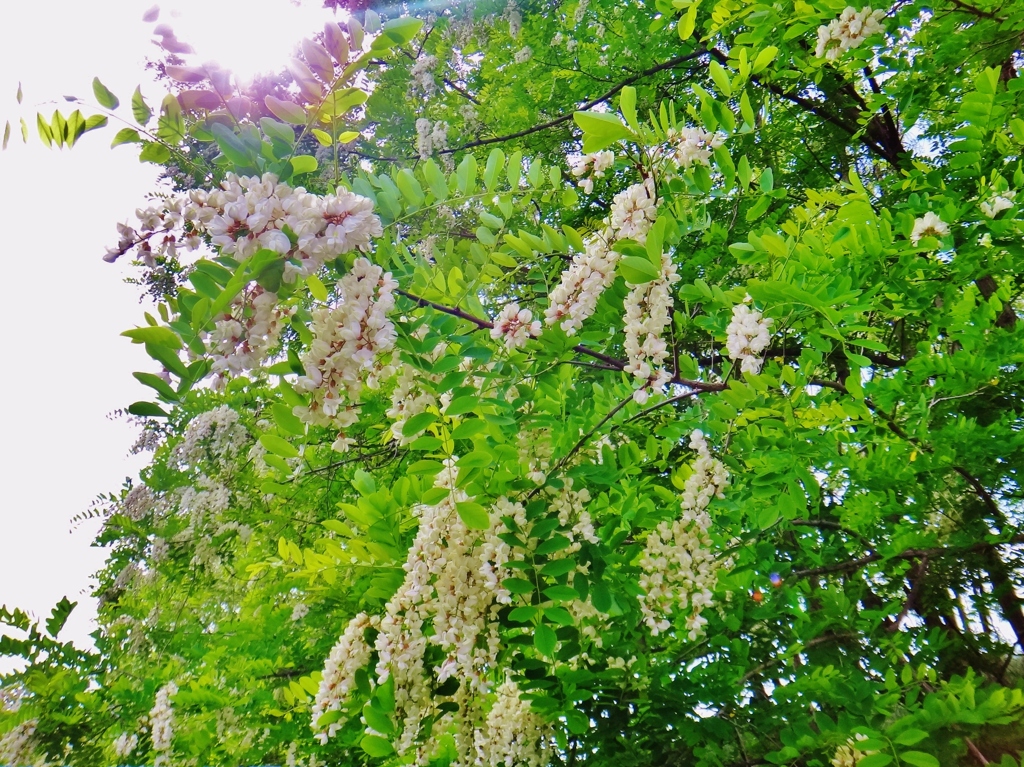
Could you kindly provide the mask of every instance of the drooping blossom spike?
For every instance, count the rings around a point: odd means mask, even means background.
[[[495,321],[490,333],[491,337],[496,340],[502,340],[508,350],[510,350],[524,346],[529,338],[537,338],[541,332],[541,322],[533,319],[532,311],[528,309],[521,309],[517,303],[512,303],[504,307]]]
[[[770,340],[770,328],[773,323],[772,318],[763,318],[761,312],[751,309],[745,302],[734,306],[731,321],[727,328],[727,353],[730,359],[741,361],[742,372],[759,373],[762,362],[760,355],[768,347]]]
[[[815,56],[819,58],[824,57],[831,61],[837,60],[845,52],[859,46],[864,40],[872,35],[884,32],[884,28],[881,23],[885,16],[885,10],[872,10],[870,6],[866,6],[859,12],[849,5],[838,18],[818,28]]]

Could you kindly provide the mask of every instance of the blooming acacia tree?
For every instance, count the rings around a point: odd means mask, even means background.
[[[163,165],[174,187],[122,225],[107,258],[135,258],[157,310],[125,335],[148,350],[155,369],[136,375],[156,399],[131,405],[154,459],[139,483],[105,499],[97,653],[82,653],[56,639],[71,603],[61,603],[44,630],[15,609],[1,618],[28,633],[0,645],[30,663],[3,680],[0,761],[82,764],[681,764],[932,765],[1015,760],[1020,749],[1022,612],[1020,293],[1024,269],[1016,198],[1024,183],[1018,54],[1024,20],[1015,4],[912,3],[850,9],[827,2],[768,5],[732,0],[639,4],[607,0],[540,5],[512,0],[388,18],[363,10],[304,42],[286,76],[242,92],[224,71],[174,62],[164,68],[176,85],[155,117],[140,95],[114,143],[141,143],[141,159]],[[43,140],[70,144],[102,118],[38,119]],[[116,117],[119,101],[97,81],[96,100]]]

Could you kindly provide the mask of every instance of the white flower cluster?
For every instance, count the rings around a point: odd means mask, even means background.
[[[533,52],[531,46],[524,46],[514,54],[514,59],[515,63],[520,64],[527,62],[532,56]]]
[[[949,225],[944,222],[936,213],[929,211],[923,216],[915,219],[912,231],[911,238],[912,243],[916,245],[924,237],[934,237],[940,239],[949,235],[950,231]]]
[[[590,0],[579,0],[573,16],[573,21],[576,26],[581,23],[585,17],[586,11]]]
[[[491,767],[542,767],[549,763],[548,753],[548,733],[544,721],[531,711],[529,702],[521,700],[519,687],[512,680],[506,680],[496,690],[496,698],[487,716],[484,726],[476,731],[474,740],[475,764]]]
[[[662,366],[669,355],[668,345],[662,337],[663,332],[670,322],[673,303],[670,287],[680,280],[675,265],[667,254],[663,254],[659,278],[643,284],[633,286],[625,301],[625,349],[628,361],[625,370],[643,382],[643,386],[635,391],[633,397],[638,404],[644,404],[649,396],[649,389],[660,389],[671,380],[672,374]]]
[[[387,412],[387,417],[392,420],[391,430],[393,437],[403,446],[415,440],[418,435],[404,436],[402,432],[405,424],[412,417],[426,411],[429,407],[437,407],[437,399],[434,394],[424,388],[420,384],[422,373],[411,365],[399,365],[400,372],[392,393],[391,406]],[[427,376],[432,379],[438,376]]]
[[[656,193],[653,177],[631,186],[614,196],[610,215],[604,222],[605,228],[585,243],[585,252],[574,256],[572,263],[562,274],[559,285],[549,293],[549,304],[545,311],[545,320],[550,326],[558,322],[568,335],[573,335],[581,328],[584,321],[593,314],[601,294],[614,280],[620,253],[611,249],[616,240],[628,238],[643,243],[656,218]]]
[[[172,746],[174,713],[170,698],[178,692],[178,686],[173,682],[169,682],[158,690],[154,705],[150,712],[151,738],[153,750],[158,754],[156,761],[156,766],[166,763]]]
[[[470,500],[464,491],[456,488],[458,471],[454,459],[448,459],[434,486],[450,491],[437,505],[413,507],[420,524],[405,564],[406,578],[386,607],[375,646],[379,658],[376,670],[379,685],[394,677],[396,706],[406,724],[399,741],[399,753],[409,749],[416,739],[422,717],[429,714],[434,704],[428,683],[429,673],[423,662],[428,645],[438,646],[446,657],[433,671],[439,684],[455,675],[465,691],[487,692],[488,684],[485,674],[494,664],[499,648],[497,614],[501,606],[510,602],[510,593],[500,584],[508,574],[504,566],[510,555],[509,547],[496,534],[505,529],[500,517],[517,514],[514,506],[506,501],[496,503],[490,514],[490,529],[478,533],[467,528],[458,513],[456,505]],[[424,627],[433,624],[433,635],[424,636]]]
[[[310,610],[309,605],[303,602],[298,602],[293,607],[290,620],[294,622],[300,621],[307,616]]]
[[[1010,196],[1000,194],[994,196],[989,200],[980,203],[980,208],[986,217],[993,219],[1002,211],[1012,208],[1015,204],[1012,193]]]
[[[600,152],[578,155],[572,155],[567,158],[572,175],[578,179],[577,184],[586,194],[592,194],[595,178],[602,178],[607,170],[613,167],[615,160],[615,154],[608,149]]]
[[[716,149],[724,144],[725,138],[723,134],[710,132],[698,127],[683,127],[678,129],[669,129],[667,136],[669,143],[670,158],[680,167],[687,169],[696,163],[706,166],[710,165],[710,159]]]
[[[437,65],[438,61],[436,57],[430,54],[420,55],[413,65],[410,71],[414,94],[417,91],[427,97],[432,96],[436,89],[436,85],[433,73]]]
[[[119,759],[124,759],[133,753],[138,744],[138,735],[134,733],[121,733],[113,742],[112,746],[115,756]]]
[[[306,373],[295,382],[297,390],[313,394],[309,406],[296,406],[293,413],[306,423],[343,429],[354,424],[357,419],[354,407],[364,387],[376,388],[380,377],[385,374],[378,357],[392,351],[396,337],[395,329],[387,315],[394,307],[394,291],[398,284],[391,275],[364,258],[358,258],[350,271],[338,283],[338,299],[335,306],[320,306],[314,309],[312,327],[313,341],[300,359]],[[336,449],[347,449],[348,444],[343,432],[335,444]]]
[[[510,350],[524,346],[529,339],[538,337],[541,332],[541,322],[533,319],[532,311],[528,309],[520,309],[518,303],[510,303],[503,308],[496,319],[490,332],[491,337],[496,340],[503,340],[506,348]]]
[[[839,746],[836,751],[831,762],[834,767],[855,767],[863,759],[868,756],[878,752],[872,751],[863,751],[857,748],[857,742],[867,740],[867,737],[861,734],[857,734],[855,738],[851,739],[845,744]]]
[[[706,511],[713,497],[723,497],[722,491],[729,479],[724,464],[712,457],[702,431],[694,430],[688,445],[698,453],[691,476],[686,480],[681,506],[683,514],[671,524],[663,521],[648,535],[644,553],[640,561],[642,573],[639,584],[645,593],[640,599],[644,621],[654,635],[670,630],[672,624],[668,616],[689,608],[685,625],[690,639],[695,640],[701,635],[707,622],[701,612],[712,603],[712,589],[716,582],[721,565],[716,561],[707,532],[712,522]]]
[[[32,754],[34,747],[33,739],[38,724],[36,720],[29,720],[20,723],[0,737],[0,765],[7,765],[14,767],[33,763]]]
[[[502,16],[509,22],[509,35],[513,38],[518,38],[522,28],[522,17],[515,0],[509,0],[509,1]]]
[[[248,440],[249,435],[247,430],[239,421],[238,413],[227,405],[221,405],[211,410],[197,415],[188,422],[181,441],[173,449],[173,457],[183,467],[194,468],[206,460],[221,465],[234,459]]]
[[[549,293],[549,304],[545,311],[545,320],[550,325],[560,323],[563,330],[571,337],[582,327],[584,321],[594,313],[601,294],[614,281],[620,254],[612,249],[602,235],[597,235],[586,242],[585,253],[575,255],[571,264],[563,273],[559,285]]]
[[[434,123],[425,118],[418,118],[415,124],[417,135],[417,150],[421,160],[429,159],[434,152],[439,152],[447,149],[448,145],[447,133],[448,129],[448,123],[441,121]]]
[[[881,22],[885,15],[883,10],[872,10],[870,6],[865,6],[859,13],[855,8],[847,6],[838,18],[818,28],[815,56],[819,58],[824,57],[831,61],[837,60],[843,53],[858,46],[870,35],[885,32]]]
[[[632,239],[642,244],[646,242],[646,236],[656,217],[656,197],[653,177],[649,177],[644,182],[635,184],[614,196],[610,217],[610,227],[613,239]]]
[[[337,722],[328,725],[326,730],[321,731],[318,725],[319,718],[328,711],[340,710],[355,685],[355,673],[369,662],[372,651],[365,638],[366,629],[378,627],[379,619],[375,616],[371,617],[364,613],[360,613],[351,620],[327,659],[312,711],[312,725],[318,741],[323,744],[339,730],[343,723]]]
[[[294,312],[293,308],[280,307],[277,303],[277,295],[253,284],[233,301],[230,312],[215,322],[214,329],[205,336],[204,341],[212,362],[211,372],[213,376],[212,386],[214,390],[221,390],[229,377],[236,376],[257,367],[277,345],[283,326]]]
[[[525,521],[524,507],[501,498],[490,511],[490,528],[480,531],[468,529],[459,514],[458,504],[471,501],[464,491],[457,488],[458,470],[453,459],[447,459],[434,484],[449,494],[434,506],[418,505],[412,509],[420,525],[404,566],[406,578],[385,608],[373,649],[377,651],[376,684],[394,679],[396,720],[405,723],[395,747],[400,754],[416,747],[422,718],[437,712],[430,680],[441,683],[453,676],[461,680],[460,699],[469,706],[488,692],[487,673],[494,667],[499,647],[497,615],[502,605],[510,603],[511,595],[501,584],[510,573],[505,566],[511,552],[497,534],[505,529],[502,518],[508,516]],[[314,716],[314,723],[322,712],[339,705],[353,686],[352,676],[368,660],[370,651],[360,639],[362,630],[372,620],[360,615],[349,628],[329,660]],[[444,659],[432,670],[424,662],[430,645],[439,648]],[[467,712],[464,721],[473,721]]]
[[[763,318],[761,312],[750,309],[746,303],[734,305],[731,321],[727,327],[727,352],[730,359],[741,360],[741,368],[742,372],[759,373],[762,362],[760,355],[768,346],[770,339],[770,327],[773,323],[772,318]]]
[[[372,238],[383,234],[379,218],[374,214],[372,201],[341,188],[333,195],[320,196],[279,182],[277,176],[268,172],[261,177],[241,177],[229,173],[218,189],[192,190],[186,198],[169,198],[161,209],[153,208],[138,211],[142,234],[121,227],[121,244],[117,250],[108,250],[107,260],[113,260],[135,243],[151,244],[155,233],[167,233],[158,244],[161,254],[174,255],[178,247],[197,248],[203,234],[225,254],[244,261],[263,248],[289,257],[284,276],[286,281],[314,273],[321,265],[343,254],[356,250],[367,251]],[[283,231],[287,227],[296,241]]]

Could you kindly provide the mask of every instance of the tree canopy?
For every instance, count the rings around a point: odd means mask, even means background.
[[[157,106],[94,83],[95,105],[36,119],[40,140],[63,147],[119,121],[112,144],[163,167],[166,184],[124,224],[105,259],[132,258],[151,308],[125,336],[146,349],[154,368],[134,375],[153,395],[128,407],[152,460],[139,480],[104,496],[94,509],[110,559],[98,575],[99,623],[92,652],[58,638],[73,604],[65,599],[43,625],[9,605],[0,650],[25,665],[0,679],[0,764],[133,765],[836,765],[1017,765],[1024,746],[1024,494],[1024,378],[1021,48],[1024,2],[915,0],[855,8],[830,0],[765,3],[754,0],[482,0],[470,4],[353,5],[299,45],[287,71],[243,84],[212,64],[197,66],[169,26],[157,26],[168,96]]]

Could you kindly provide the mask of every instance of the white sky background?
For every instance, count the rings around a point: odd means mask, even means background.
[[[75,108],[61,97],[72,94],[93,105],[91,81],[95,75],[122,101],[117,113],[130,120],[130,96],[138,84],[151,107],[157,108],[165,92],[143,70],[144,58],[159,55],[142,15],[152,2],[52,0],[10,5],[0,26],[0,126],[9,119],[14,130],[8,150],[0,155],[0,230],[3,234],[6,288],[0,292],[0,325],[5,333],[0,375],[0,604],[21,607],[43,618],[63,595],[80,602],[61,637],[88,647],[96,608],[89,596],[91,576],[103,563],[105,551],[89,547],[99,525],[86,523],[70,534],[70,517],[85,510],[100,492],[113,491],[145,464],[145,456],[128,456],[137,429],[106,414],[149,396],[151,391],[131,378],[132,370],[156,371],[143,350],[118,334],[144,322],[138,289],[122,282],[130,267],[124,258],[114,266],[101,261],[105,246],[116,244],[115,223],[129,219],[155,185],[157,166],[138,163],[136,145],[108,148],[118,124],[84,135],[72,150],[45,149],[36,133],[35,114],[70,113]],[[198,51],[189,64],[215,60],[241,74],[280,67],[301,37],[314,35],[331,16],[319,0],[260,0],[170,0],[158,18]],[[29,144],[22,144],[16,120],[23,116],[29,124]],[[25,96],[20,108],[14,98],[20,80]],[[0,658],[0,671],[11,667]]]

